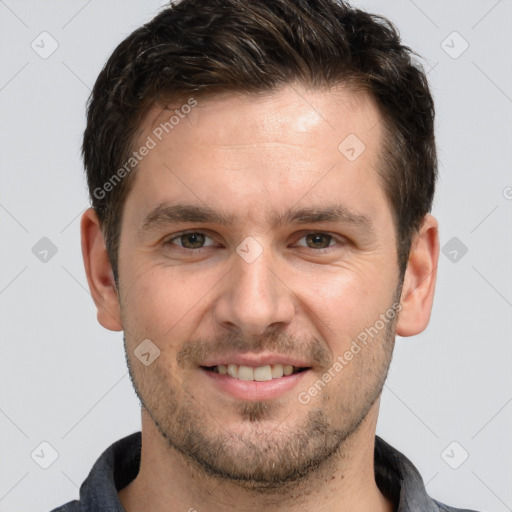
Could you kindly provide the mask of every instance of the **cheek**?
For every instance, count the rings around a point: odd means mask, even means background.
[[[305,308],[304,314],[310,317],[320,331],[325,340],[329,342],[334,353],[344,349],[346,345],[367,327],[372,326],[379,317],[383,313],[389,308],[394,284],[391,280],[384,280],[382,275],[375,275],[370,267],[356,272],[352,270],[342,269],[323,275],[319,271],[314,279],[305,279],[300,286],[300,291],[297,295]]]
[[[216,275],[211,277],[206,274],[194,274],[184,271],[182,267],[175,267],[160,264],[138,268],[138,272],[133,272],[127,284],[128,291],[123,302],[124,315],[128,322],[128,328],[137,333],[139,337],[143,336],[163,342],[166,337],[170,336],[175,339],[178,333],[182,335],[184,331],[188,331],[188,326],[197,325],[197,319],[201,314],[207,301],[208,291],[214,288],[215,284],[219,279]]]

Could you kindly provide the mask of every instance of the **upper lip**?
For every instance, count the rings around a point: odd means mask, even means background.
[[[218,365],[226,365],[231,364],[248,366],[253,367],[257,367],[274,364],[291,365],[296,367],[307,368],[312,366],[306,361],[287,355],[282,355],[274,353],[261,353],[257,354],[253,353],[247,353],[243,354],[239,353],[228,353],[226,354],[212,357],[202,362],[200,366],[207,367],[214,367]]]

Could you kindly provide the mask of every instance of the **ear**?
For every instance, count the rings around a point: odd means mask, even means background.
[[[81,245],[84,264],[88,282],[92,297],[97,308],[97,318],[99,323],[107,329],[114,331],[123,331],[121,319],[117,288],[114,279],[111,265],[104,241],[103,235],[98,218],[94,209],[89,207],[83,214],[81,220]]]
[[[401,296],[401,302],[402,308],[398,317],[396,333],[401,336],[410,336],[418,334],[426,328],[430,319],[436,281],[439,252],[439,238],[437,221],[432,215],[427,214],[418,233],[413,237],[407,268],[405,273]]]

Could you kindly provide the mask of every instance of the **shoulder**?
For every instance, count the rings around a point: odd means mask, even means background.
[[[439,512],[479,512],[472,509],[461,509],[448,506],[435,500],[431,500],[438,506]]]
[[[119,501],[118,490],[123,488],[135,478],[139,470],[141,449],[141,432],[138,431],[114,442],[103,452],[94,464],[89,474],[80,487],[79,500],[74,500],[55,508],[50,512],[123,512],[122,506]]]
[[[80,512],[80,505],[79,501],[75,500],[70,502],[69,502],[56,508],[49,512]]]

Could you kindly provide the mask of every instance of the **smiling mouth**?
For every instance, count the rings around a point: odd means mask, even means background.
[[[236,379],[248,381],[267,381],[280,378],[285,377],[308,370],[308,367],[297,367],[290,365],[276,364],[253,367],[242,365],[228,364],[226,365],[219,365],[208,367],[202,366],[203,369]]]

